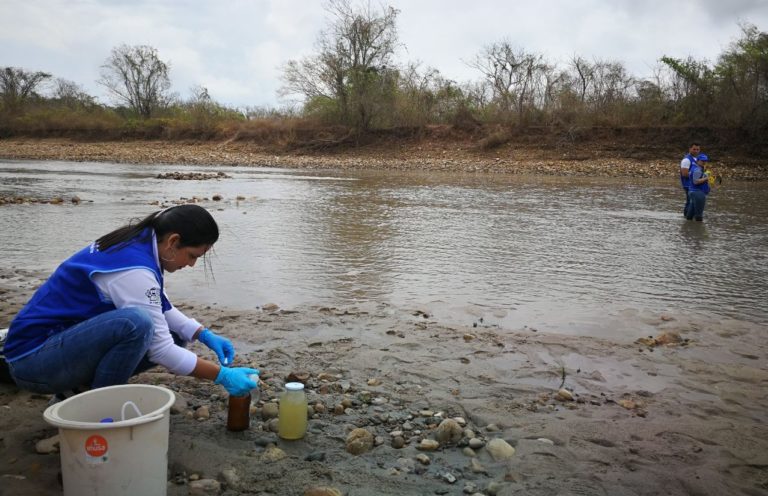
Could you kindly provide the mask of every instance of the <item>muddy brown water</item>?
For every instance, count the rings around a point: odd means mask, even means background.
[[[132,218],[141,217],[160,207],[149,204],[156,199],[166,206],[181,198],[223,196],[223,201],[202,201],[220,224],[221,237],[207,263],[213,275],[200,265],[169,276],[167,286],[172,300],[249,310],[272,302],[286,309],[308,305],[343,307],[387,304],[393,312],[422,310],[438,321],[516,329],[531,328],[547,332],[630,339],[653,332],[649,323],[661,315],[762,325],[768,322],[765,292],[768,287],[768,190],[766,183],[726,182],[710,195],[704,223],[686,222],[681,214],[683,196],[671,164],[670,179],[549,177],[501,175],[297,170],[247,167],[140,165],[0,160],[0,196],[81,198],[83,203],[7,205],[0,207],[0,228],[4,268],[38,269],[49,273],[62,260],[85,244]],[[226,172],[230,179],[186,181],[156,179],[157,174],[176,171]]]

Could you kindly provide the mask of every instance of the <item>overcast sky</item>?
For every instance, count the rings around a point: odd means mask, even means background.
[[[80,84],[88,92],[108,102],[103,88],[96,84],[100,68],[114,46],[147,44],[156,48],[161,59],[171,64],[172,89],[185,99],[194,85],[205,86],[215,100],[233,106],[279,106],[280,68],[286,61],[315,53],[314,44],[320,30],[330,22],[320,0],[0,0],[0,67],[11,66],[44,71]],[[420,61],[459,83],[479,79],[479,73],[466,65],[484,45],[505,39],[528,52],[543,54],[551,62],[564,66],[574,54],[590,59],[622,61],[632,76],[648,77],[662,55],[685,58],[689,55],[714,62],[723,49],[740,36],[739,21],[746,21],[768,32],[768,0],[391,0],[380,3],[399,9],[398,28],[403,47],[399,61]]]

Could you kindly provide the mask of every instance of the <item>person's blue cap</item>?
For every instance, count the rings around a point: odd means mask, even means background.
[[[698,155],[697,160],[698,161],[709,161],[709,157],[706,154],[702,153]]]

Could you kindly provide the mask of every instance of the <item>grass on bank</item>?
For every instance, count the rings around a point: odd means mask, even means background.
[[[74,108],[38,105],[13,114],[0,112],[0,138],[62,138],[85,141],[160,140],[177,141],[224,141],[253,143],[266,150],[278,152],[331,153],[371,146],[396,148],[402,145],[429,142],[446,144],[461,143],[462,147],[480,154],[491,154],[503,146],[526,146],[562,150],[597,147],[621,156],[640,158],[645,155],[676,153],[684,151],[692,140],[700,141],[707,149],[716,149],[720,152],[757,158],[766,156],[768,136],[733,127],[635,125],[631,126],[597,125],[588,122],[563,124],[558,122],[547,125],[520,125],[497,121],[484,122],[459,112],[447,123],[387,127],[360,132],[351,127],[327,122],[320,118],[263,112],[247,115],[220,107],[203,109],[186,107],[169,108],[162,116],[145,119],[135,117],[125,110],[95,105]]]

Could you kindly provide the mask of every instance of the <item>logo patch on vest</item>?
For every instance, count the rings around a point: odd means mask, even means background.
[[[160,288],[154,287],[147,290],[145,294],[148,299],[150,304],[155,305],[160,305],[161,303]]]

